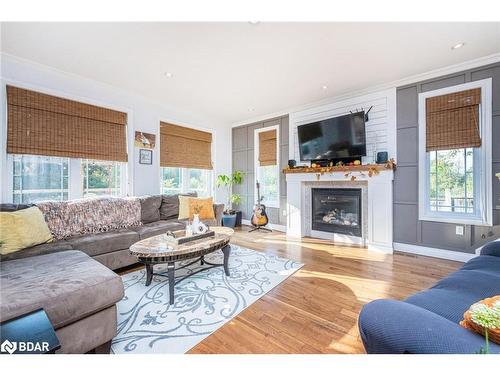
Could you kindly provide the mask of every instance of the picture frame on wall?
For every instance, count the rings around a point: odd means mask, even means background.
[[[152,150],[148,149],[140,149],[139,158],[139,164],[143,164],[150,165],[152,164],[152,154],[153,154]]]
[[[148,133],[137,131],[135,131],[134,144],[134,146],[138,148],[149,149],[154,149],[155,147],[156,142],[156,138],[155,134]]]

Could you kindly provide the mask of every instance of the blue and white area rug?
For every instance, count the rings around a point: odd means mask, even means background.
[[[153,281],[149,287],[145,287],[145,270],[136,271],[122,276],[125,288],[125,297],[118,304],[118,333],[111,346],[114,353],[161,354],[165,353],[176,354],[184,353],[236,316],[243,310],[278,285],[304,265],[301,263],[241,247],[232,244],[229,264],[231,276],[227,277],[224,273],[223,267],[208,269],[184,280],[175,286],[175,301],[173,305],[169,305],[168,281],[166,277],[154,276]],[[222,252],[218,251],[206,256],[207,261],[214,263],[222,263]],[[202,266],[196,264],[176,272],[176,277],[198,270]],[[166,270],[166,265],[156,265],[154,272],[158,273]]]

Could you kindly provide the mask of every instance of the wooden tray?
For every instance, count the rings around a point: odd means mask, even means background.
[[[171,232],[175,237],[171,236],[167,236],[167,241],[177,245],[179,245],[187,243],[205,238],[211,238],[215,237],[215,232],[211,230],[205,233],[199,234],[194,234],[190,236],[186,236],[186,231],[184,230],[180,230]]]

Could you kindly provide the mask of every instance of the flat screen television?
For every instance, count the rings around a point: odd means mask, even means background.
[[[297,127],[301,161],[348,161],[356,159],[366,155],[365,113],[363,111],[328,119],[308,124],[301,125]]]

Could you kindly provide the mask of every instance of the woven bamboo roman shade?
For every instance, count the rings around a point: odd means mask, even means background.
[[[479,105],[481,102],[481,89],[477,88],[440,96],[432,97],[426,99],[426,151],[430,151],[474,147],[481,147],[481,142],[479,124]]]
[[[162,122],[160,124],[160,165],[163,167],[174,167],[204,169],[212,169],[212,157],[211,153],[212,137],[211,133]]]
[[[127,162],[126,134],[127,114],[117,111],[11,86],[7,86],[8,119],[7,142],[7,152],[17,154],[27,154],[76,158],[83,158]]]
[[[268,166],[277,164],[277,133],[275,129],[271,130],[265,131],[259,133],[259,160],[260,166]]]

